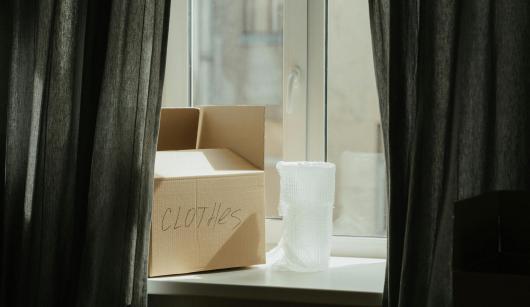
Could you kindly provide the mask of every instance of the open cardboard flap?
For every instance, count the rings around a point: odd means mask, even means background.
[[[198,108],[165,108],[161,110],[160,127],[157,150],[162,151],[172,150],[226,148],[250,162],[259,169],[264,169],[264,123],[265,108],[257,106],[207,106]]]

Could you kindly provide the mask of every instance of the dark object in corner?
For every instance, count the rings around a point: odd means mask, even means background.
[[[455,307],[492,306],[530,306],[530,192],[516,191],[502,191],[487,193],[477,197],[455,203],[453,266],[454,298]]]

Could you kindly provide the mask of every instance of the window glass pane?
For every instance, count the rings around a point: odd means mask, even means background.
[[[232,105],[236,104],[255,105],[280,105],[282,100],[282,20],[283,2],[276,0],[192,0],[192,77],[193,105]]]
[[[327,134],[326,139],[327,159],[337,165],[336,198],[334,217],[334,235],[371,236],[386,236],[386,195],[385,170],[378,100],[373,62],[368,1],[335,0],[328,1],[327,90]]]

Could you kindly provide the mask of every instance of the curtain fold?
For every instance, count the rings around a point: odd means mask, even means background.
[[[389,208],[388,261],[384,300],[384,306],[453,306],[452,262],[453,232],[453,207],[455,201],[498,190],[530,190],[530,57],[530,3],[523,1],[495,1],[415,0],[411,1],[369,0],[375,65],[384,135],[389,187]]]
[[[1,102],[0,135],[3,181],[1,186],[0,229],[0,306],[145,306],[147,302],[146,290],[147,252],[151,206],[153,172],[165,59],[169,1],[142,0],[126,1],[27,0],[2,2],[0,12],[0,96]]]

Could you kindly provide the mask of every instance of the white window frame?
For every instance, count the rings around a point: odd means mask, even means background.
[[[188,0],[173,0],[170,7],[170,16],[167,43],[163,93],[162,94],[162,107],[189,107],[191,102],[190,79],[190,64],[189,43],[190,39],[189,34],[189,5]]]
[[[284,0],[284,22],[283,35],[284,39],[283,74],[283,160],[303,160],[324,161],[326,156],[326,38],[327,0]],[[172,84],[164,87],[162,105],[181,106],[191,106],[192,96],[190,72],[192,68],[190,53],[189,7],[193,1],[185,0],[173,0],[171,5],[170,34],[168,38],[167,57],[165,76],[165,84]],[[372,237],[339,236],[333,235],[331,252],[333,256],[365,257],[370,258],[387,258],[387,238]],[[266,242],[268,247],[276,246],[281,236],[283,223],[281,218],[266,218]]]

